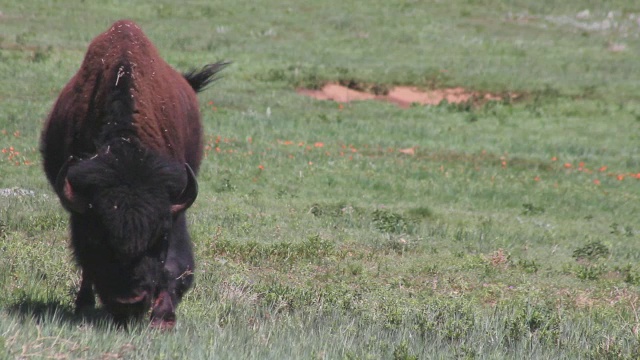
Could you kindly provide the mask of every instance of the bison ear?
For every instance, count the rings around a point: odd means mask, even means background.
[[[185,162],[185,167],[187,175],[187,183],[185,187],[177,198],[172,200],[171,210],[172,214],[176,214],[189,208],[193,203],[196,199],[198,194],[198,184],[194,173],[191,167]]]
[[[88,206],[87,201],[81,196],[75,192],[67,177],[69,166],[76,161],[72,155],[63,165],[57,175],[54,188],[64,208],[71,212],[80,213],[84,213]]]

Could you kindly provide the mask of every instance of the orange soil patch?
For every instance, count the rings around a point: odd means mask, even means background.
[[[430,105],[437,105],[446,100],[448,103],[483,102],[494,100],[502,100],[501,96],[488,93],[482,93],[470,91],[460,87],[422,91],[415,87],[399,86],[390,89],[386,95],[377,95],[366,92],[355,90],[339,84],[330,83],[323,86],[321,90],[301,89],[296,90],[299,94],[311,97],[318,100],[331,100],[342,103],[347,103],[352,101],[373,100],[387,101],[395,104],[401,107],[406,108],[413,104]],[[514,95],[508,95],[513,99]]]
[[[368,93],[351,89],[345,86],[337,84],[325,84],[321,90],[299,89],[297,93],[311,97],[318,100],[332,100],[338,102],[345,103],[353,101],[368,100],[374,99],[378,96]]]

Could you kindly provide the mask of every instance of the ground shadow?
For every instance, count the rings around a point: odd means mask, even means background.
[[[77,314],[70,305],[62,304],[55,300],[48,300],[32,299],[28,297],[24,297],[10,305],[6,309],[9,315],[15,316],[22,321],[33,320],[38,323],[53,322],[63,323],[77,325],[83,323],[99,327],[107,327],[113,324],[113,319],[103,308],[86,309]]]

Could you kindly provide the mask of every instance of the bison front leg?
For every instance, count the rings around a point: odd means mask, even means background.
[[[193,282],[193,272],[188,268],[184,268],[179,276],[175,276],[176,272],[167,270],[165,274],[169,278],[166,283],[166,287],[160,288],[152,308],[151,319],[151,327],[166,330],[171,329],[175,326],[176,318],[175,310],[182,297]]]
[[[190,238],[187,231],[185,213],[180,213],[174,221],[174,226],[169,241],[166,258],[163,269],[163,278],[157,290],[156,298],[152,308],[151,319],[151,326],[156,328],[165,329],[171,329],[175,325],[176,319],[175,311],[183,296],[193,284],[194,257]]]
[[[170,291],[162,290],[158,295],[152,309],[150,327],[162,330],[171,330],[175,325],[176,319],[175,308],[177,304],[175,294],[171,294]]]
[[[88,277],[85,271],[83,269],[82,274],[81,285],[75,300],[75,310],[76,314],[81,313],[84,311],[93,309],[95,306],[95,297],[93,289],[93,283]]]

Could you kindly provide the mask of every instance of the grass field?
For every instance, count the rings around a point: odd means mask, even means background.
[[[636,359],[640,357],[640,109],[640,4],[616,0],[603,5],[593,1],[474,0],[434,1],[391,0],[302,2],[284,1],[136,1],[7,0],[0,9],[0,357],[74,359],[446,359],[529,358],[560,359]],[[80,279],[68,248],[67,216],[46,181],[38,151],[39,131],[58,93],[78,68],[90,40],[120,17],[136,20],[169,63],[182,71],[219,60],[233,61],[221,80],[199,96],[208,146],[199,177],[200,195],[188,215],[197,257],[196,285],[178,308],[177,330],[167,333],[151,331],[143,321],[126,331],[115,327],[102,310],[82,318],[73,315],[73,301]],[[295,89],[339,81],[380,86],[411,85],[426,89],[461,86],[476,91],[518,95],[517,100],[400,108],[385,102],[321,102],[297,94]]]

